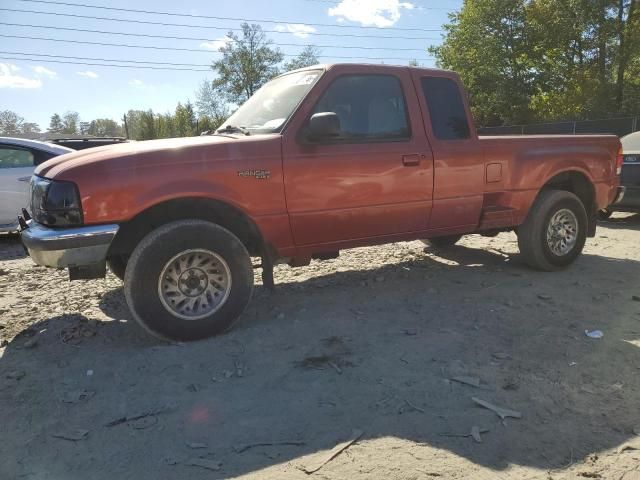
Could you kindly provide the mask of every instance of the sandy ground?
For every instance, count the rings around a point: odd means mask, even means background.
[[[224,336],[190,344],[167,344],[150,337],[130,319],[119,281],[110,274],[106,280],[68,283],[65,273],[34,267],[15,240],[0,239],[0,451],[0,479],[213,479],[222,478],[297,479],[433,479],[567,479],[597,478],[631,480],[640,478],[640,320],[640,250],[640,216],[617,215],[601,226],[578,262],[566,271],[550,274],[531,271],[520,263],[513,233],[491,238],[468,236],[452,249],[426,252],[418,241],[343,252],[340,258],[297,269],[279,267],[276,273],[277,292],[271,295],[258,284],[251,305],[235,329]],[[501,419],[494,412],[475,404],[472,397],[522,413],[522,418]],[[326,464],[331,449],[352,437],[354,429],[363,432],[357,441]],[[451,380],[461,376],[481,383],[477,387]],[[604,338],[588,338],[584,330],[602,330]],[[474,427],[481,432],[480,444],[469,435]]]

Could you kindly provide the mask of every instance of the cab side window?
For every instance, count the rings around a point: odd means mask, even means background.
[[[33,155],[29,150],[6,147],[0,147],[0,169],[18,168],[25,167],[34,167],[34,159]]]
[[[470,136],[470,132],[468,120],[459,88],[456,82],[448,78],[440,77],[423,77],[421,81],[423,93],[425,97],[431,120],[433,133],[438,140],[455,140],[468,139]]]
[[[404,93],[399,79],[391,75],[345,75],[338,78],[331,83],[317,104],[312,113],[333,112],[339,116],[341,131],[340,136],[331,142],[348,143],[388,140],[395,141],[409,138],[411,134]]]

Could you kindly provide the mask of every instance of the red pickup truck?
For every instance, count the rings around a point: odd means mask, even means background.
[[[459,76],[449,71],[380,65],[337,64],[311,67],[284,74],[269,82],[234,113],[218,131],[209,136],[128,143],[63,155],[39,165],[32,180],[31,217],[23,223],[22,240],[36,264],[69,269],[71,279],[104,277],[107,266],[124,281],[125,296],[134,317],[149,331],[163,338],[189,340],[215,335],[229,328],[249,303],[254,283],[251,257],[261,257],[264,285],[273,286],[272,268],[277,262],[301,267],[316,259],[335,258],[341,249],[406,240],[426,239],[437,245],[452,245],[464,234],[492,235],[514,229],[523,259],[534,268],[550,271],[569,266],[582,251],[586,238],[595,234],[597,212],[614,202],[623,193],[618,184],[623,155],[616,136],[523,136],[477,137]]]

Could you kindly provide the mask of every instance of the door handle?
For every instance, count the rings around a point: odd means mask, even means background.
[[[25,182],[26,182],[30,181],[31,177],[32,176],[28,176],[26,177],[22,177],[18,178],[18,181]]]
[[[411,154],[407,155],[403,155],[402,158],[402,162],[404,166],[418,166],[420,163],[421,159],[421,155],[417,154]]]

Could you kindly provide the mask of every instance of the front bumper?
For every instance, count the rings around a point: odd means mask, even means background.
[[[108,250],[119,228],[117,224],[109,225],[85,226],[72,228],[56,229],[47,227],[30,220],[27,227],[21,231],[21,240],[34,262],[39,265],[58,268],[66,268],[83,267],[101,264],[105,262]]]

